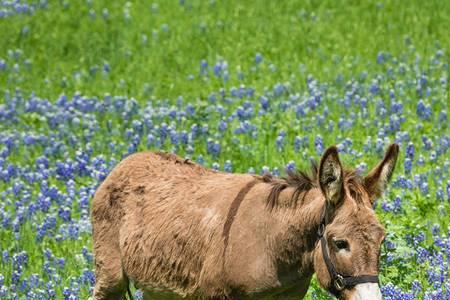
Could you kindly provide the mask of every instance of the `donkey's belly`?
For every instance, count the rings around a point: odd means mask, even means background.
[[[257,293],[244,297],[239,297],[236,299],[243,299],[252,300],[263,299],[270,300],[274,299],[285,300],[296,300],[303,299],[308,289],[311,280],[311,276],[309,276],[298,280],[295,282],[284,282],[279,288],[271,289],[263,292]]]
[[[205,290],[200,286],[194,293],[187,296],[179,294],[169,289],[159,288],[150,288],[149,285],[142,286],[136,283],[136,287],[141,289],[143,291],[145,300],[151,300],[155,299],[162,300],[180,300],[187,299],[192,300],[196,299],[213,300],[221,299],[225,300],[261,300],[259,299],[268,300],[296,300],[303,299],[307,292],[311,279],[311,275],[308,275],[300,279],[298,279],[294,282],[290,281],[279,282],[280,286],[273,288],[268,288],[265,290],[256,292],[254,291],[243,291],[229,287],[227,294],[216,293],[214,296],[205,296]]]
[[[291,286],[283,287],[259,293],[248,295],[237,295],[231,296],[227,298],[225,296],[221,297],[202,298],[196,297],[184,297],[173,292],[165,290],[153,290],[149,289],[145,290],[142,290],[144,295],[144,300],[156,299],[161,300],[183,300],[206,299],[204,300],[213,299],[245,300],[296,300],[303,299],[308,289],[310,283],[311,277],[309,277],[302,281]]]

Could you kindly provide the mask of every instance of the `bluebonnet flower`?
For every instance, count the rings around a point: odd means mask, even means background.
[[[95,283],[95,277],[94,272],[90,271],[92,270],[84,269],[82,274],[81,277],[81,282],[93,286]]]
[[[409,142],[406,148],[406,155],[410,160],[414,160],[414,156],[415,152],[414,144],[411,142]]]
[[[414,280],[411,285],[411,289],[414,294],[415,295],[417,296],[422,290],[422,286],[420,282],[418,280]]]
[[[275,176],[280,176],[280,172],[278,168],[279,167],[274,167],[272,171],[272,174]]]
[[[201,129],[201,131],[203,135],[207,135],[209,132],[209,128],[208,124],[204,124]]]
[[[424,157],[422,156],[424,155],[420,155],[417,161],[417,165],[422,166],[424,165],[425,161]]]
[[[390,118],[389,129],[391,132],[395,132],[400,130],[401,122],[399,117],[395,114],[391,115]]]
[[[255,63],[258,64],[262,62],[263,58],[262,54],[258,53],[256,53],[255,58]]]
[[[17,285],[18,284],[20,283],[21,275],[22,275],[19,271],[15,270],[14,270],[12,274],[11,281],[12,283]]]
[[[103,70],[104,74],[109,74],[111,70],[110,67],[110,66],[108,62],[104,62],[103,65]]]
[[[218,128],[220,132],[224,132],[227,128],[228,127],[228,123],[224,120],[222,119],[219,123]]]
[[[269,109],[269,107],[270,103],[268,98],[264,96],[261,96],[259,99],[259,101],[261,105],[261,107],[265,110]]]
[[[322,137],[319,135],[318,134],[315,138],[315,143],[314,141],[315,149],[317,154],[320,155],[323,153],[324,149],[324,145]]]
[[[382,53],[384,52],[378,52],[377,56],[377,60],[376,58],[378,64],[382,64],[384,62],[385,58],[384,54]]]
[[[60,161],[57,161],[56,164],[56,171],[55,169],[56,174],[60,176],[62,179],[66,180],[74,178],[74,168],[73,163],[69,160],[68,159],[65,163]]]
[[[6,299],[6,298],[8,294],[8,288],[6,286],[0,285],[0,297]]]
[[[46,260],[50,260],[53,259],[53,254],[51,250],[47,248],[45,249],[44,250],[44,256]]]
[[[261,174],[271,173],[270,170],[271,169],[267,166],[263,166],[261,170]]]
[[[14,254],[12,258],[13,268],[17,270],[21,270],[19,269],[27,265],[29,261],[29,257],[27,252],[25,251],[21,251],[21,252]]]
[[[291,160],[291,161],[288,162],[285,168],[286,172],[292,172],[296,170],[296,166],[295,162]]]
[[[65,300],[68,300],[71,295],[71,290],[69,288],[65,287],[63,289],[62,295],[63,294]]]
[[[69,222],[71,219],[71,209],[68,207],[61,207],[60,209],[59,207],[58,213],[59,217],[65,222]]]
[[[367,169],[367,164],[363,162],[362,162],[356,166],[356,170],[359,175],[362,175]]]
[[[423,120],[430,120],[432,112],[431,106],[427,105],[422,101],[424,100],[420,100],[417,105],[417,107],[416,112],[420,119],[421,118]]]
[[[216,162],[215,161],[212,165],[212,169],[218,171],[220,168],[220,164]]]
[[[393,211],[396,213],[400,213],[402,209],[402,202],[400,196],[397,195],[394,199],[392,205]]]
[[[226,160],[224,164],[224,171],[227,172],[231,173],[232,171],[232,164],[230,160]]]
[[[435,151],[431,151],[430,153],[430,157],[429,158],[430,162],[436,162],[437,156],[436,152]]]
[[[140,290],[136,290],[135,295],[134,293],[134,298],[137,300],[141,300],[145,299],[142,297],[144,296],[142,291]]]
[[[424,136],[423,134],[422,139],[424,146],[424,148],[427,150],[431,150],[433,148],[433,144],[432,140],[425,135]]]
[[[82,254],[84,258],[87,262],[91,262],[93,261],[93,257],[92,253],[90,253],[86,247],[83,247],[82,250]]]
[[[383,152],[385,147],[385,143],[383,139],[379,138],[378,137],[376,141],[375,148],[376,152],[381,153]]]
[[[444,191],[440,186],[436,191],[436,199],[440,201],[444,200]]]
[[[277,136],[276,140],[276,144],[278,151],[282,151],[284,149],[285,139],[285,135],[280,134],[280,135]]]
[[[439,235],[440,233],[440,228],[439,224],[434,224],[432,227],[432,234],[435,235]]]
[[[201,155],[200,154],[197,158],[197,163],[201,165],[204,165],[204,157]]]
[[[172,130],[170,130],[169,134],[171,143],[173,144],[171,145],[178,146],[179,144],[179,140],[180,142],[179,136],[177,132],[178,131]]]
[[[412,169],[412,162],[410,158],[408,157],[407,157],[404,162],[404,168],[405,174],[410,174]]]
[[[107,8],[103,8],[102,11],[102,15],[103,19],[108,20],[109,18],[109,12]]]
[[[381,207],[385,212],[389,212],[392,211],[392,207],[391,206],[388,202],[384,201],[381,203]]]
[[[205,75],[207,75],[208,71],[208,64],[207,60],[203,59],[200,62],[200,74],[204,76]]]
[[[303,141],[301,137],[297,136],[296,136],[294,140],[294,148],[295,152],[299,152],[300,148],[301,148],[302,144]]]
[[[194,106],[192,104],[188,103],[185,108],[186,114],[189,116],[194,116],[196,111]]]
[[[2,253],[2,262],[6,264],[7,263],[9,262],[10,258],[10,254],[9,254],[8,250],[3,250]]]
[[[218,77],[223,77],[225,72],[227,71],[228,67],[228,63],[225,61],[222,60],[217,62],[216,63],[213,68],[213,70],[214,74]]]
[[[55,259],[56,266],[60,268],[64,268],[65,264],[65,259],[63,258],[59,258]]]
[[[207,149],[208,153],[214,156],[214,157],[218,157],[221,151],[221,147],[219,143],[217,141],[209,140],[208,139],[207,145]]]
[[[447,122],[447,112],[444,110],[443,110],[439,113],[439,117],[438,119],[440,124],[446,124]]]
[[[153,134],[149,133],[147,137],[147,148],[149,148],[153,145],[155,141],[155,136],[154,138]]]

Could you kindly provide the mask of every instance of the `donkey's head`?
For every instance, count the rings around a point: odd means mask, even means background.
[[[385,236],[384,228],[377,219],[373,209],[373,203],[381,195],[390,179],[394,169],[399,150],[398,145],[393,144],[388,149],[383,160],[364,178],[360,178],[353,172],[344,170],[339,159],[337,148],[333,147],[328,148],[321,159],[318,174],[318,178],[320,189],[325,199],[325,203],[319,233],[320,239],[316,246],[314,254],[314,267],[319,283],[325,288],[341,299],[358,300],[370,300],[381,299],[381,294],[378,283],[379,262],[380,248]]]

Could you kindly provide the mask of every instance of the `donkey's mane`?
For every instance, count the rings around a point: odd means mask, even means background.
[[[305,172],[297,170],[288,170],[285,177],[278,178],[273,176],[269,173],[263,174],[263,181],[272,184],[271,190],[267,198],[267,207],[271,210],[279,206],[279,197],[281,192],[285,189],[289,187],[295,188],[292,194],[289,202],[289,206],[296,206],[299,200],[299,196],[303,191],[302,202],[305,197],[308,191],[318,186],[317,183],[317,179],[318,167],[316,162],[312,160],[311,163],[311,175]]]
[[[280,205],[279,196],[282,191],[287,188],[294,188],[294,192],[292,194],[287,206],[296,207],[299,201],[303,202],[307,194],[311,189],[319,187],[318,178],[318,164],[312,159],[310,174],[303,171],[295,170],[288,170],[285,177],[278,178],[273,176],[269,173],[263,174],[263,181],[272,184],[271,190],[267,198],[267,207],[272,210]],[[361,177],[353,170],[344,170],[344,182],[352,197],[358,203],[362,203],[361,195],[366,192],[363,186]]]

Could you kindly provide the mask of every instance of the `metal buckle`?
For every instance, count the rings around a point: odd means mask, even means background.
[[[337,291],[341,291],[345,288],[345,284],[344,279],[341,275],[338,274],[334,280],[334,285],[337,290]]]

